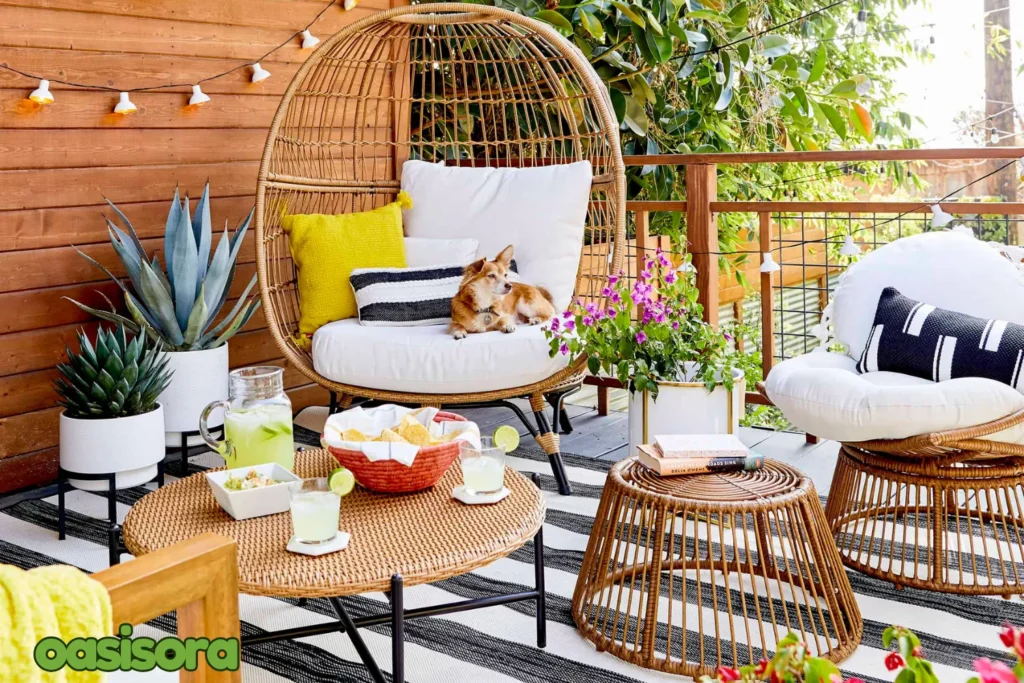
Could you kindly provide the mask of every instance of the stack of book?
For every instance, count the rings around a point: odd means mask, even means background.
[[[764,466],[764,457],[752,453],[735,435],[720,434],[657,435],[653,444],[638,445],[638,458],[640,462],[660,476],[671,476],[702,473],[758,470]]]

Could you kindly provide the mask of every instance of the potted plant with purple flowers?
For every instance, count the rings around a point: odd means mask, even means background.
[[[634,282],[619,274],[610,276],[602,292],[603,305],[578,299],[572,308],[550,322],[545,331],[549,339],[552,355],[586,356],[589,372],[617,378],[631,393],[629,416],[631,449],[659,434],[684,433],[735,433],[744,410],[746,357],[732,349],[731,336],[703,320],[693,269],[687,255],[678,267],[661,250],[646,258]]]

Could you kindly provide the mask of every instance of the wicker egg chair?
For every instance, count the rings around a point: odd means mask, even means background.
[[[265,316],[276,343],[292,366],[332,393],[331,410],[348,408],[354,399],[446,407],[500,405],[513,409],[549,456],[560,493],[571,493],[559,452],[559,425],[567,426],[561,400],[581,385],[586,363],[582,358],[540,382],[482,393],[421,394],[336,383],[315,372],[310,353],[294,344],[299,318],[297,274],[280,220],[281,212],[336,214],[365,211],[396,200],[404,161],[411,159],[474,167],[551,165],[590,160],[594,174],[575,295],[601,304],[604,278],[621,267],[625,217],[625,180],[616,120],[604,85],[580,52],[548,25],[502,9],[479,5],[441,3],[409,6],[381,12],[353,24],[324,41],[296,73],[273,119],[259,172],[256,211],[257,267]],[[528,398],[535,423],[513,402],[512,398]],[[555,408],[551,422],[545,414],[547,402]]]

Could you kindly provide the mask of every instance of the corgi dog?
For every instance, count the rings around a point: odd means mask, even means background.
[[[550,293],[544,288],[509,281],[507,277],[510,270],[514,247],[510,244],[498,254],[494,260],[480,259],[466,267],[459,289],[451,304],[452,319],[449,328],[450,334],[456,339],[464,339],[468,334],[499,330],[504,333],[514,332],[518,323],[533,325],[541,324],[554,317],[555,311]]]

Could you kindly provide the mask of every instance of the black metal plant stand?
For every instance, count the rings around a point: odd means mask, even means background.
[[[78,473],[59,467],[58,472],[57,490],[58,498],[58,540],[66,540],[66,516],[65,495],[69,485],[69,479],[77,479],[93,481],[107,480],[108,484],[107,496],[108,504],[108,528],[107,532],[108,540],[109,566],[119,565],[121,553],[128,552],[123,543],[120,526],[117,522],[116,495],[116,479],[117,473]],[[151,481],[156,481],[159,488],[164,482],[164,462],[160,460],[157,464],[157,474]]]
[[[358,629],[390,623],[392,638],[392,658],[391,679],[396,683],[405,682],[404,635],[404,623],[408,620],[444,615],[525,601],[536,601],[537,647],[546,648],[546,604],[544,570],[543,531],[542,526],[533,537],[534,552],[535,590],[489,596],[408,610],[404,608],[403,577],[399,574],[392,575],[390,592],[385,593],[391,606],[388,613],[353,619],[343,605],[341,598],[333,597],[328,598],[338,617],[337,621],[270,632],[241,637],[242,647],[336,632],[347,633],[352,643],[375,683],[387,683],[384,676],[359,633]],[[531,479],[539,488],[540,476],[534,472]]]
[[[179,436],[180,440],[179,445],[168,447],[172,454],[176,450],[179,456],[178,476],[183,477],[188,475],[188,469],[189,447],[188,442],[189,438],[202,435],[199,430],[190,430],[192,431],[181,432]],[[224,425],[209,429],[210,433],[214,436],[223,437]],[[203,447],[205,452],[209,450],[209,446],[204,442],[200,444],[196,444],[193,448]]]

